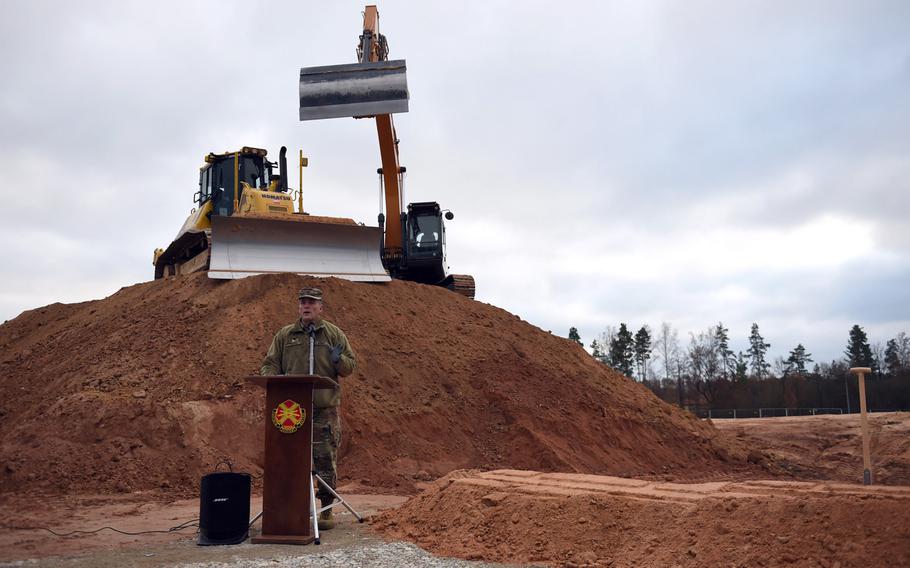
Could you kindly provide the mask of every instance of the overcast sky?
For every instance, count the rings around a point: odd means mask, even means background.
[[[673,324],[682,338],[723,321],[737,349],[745,349],[750,324],[757,321],[774,358],[803,343],[819,362],[841,356],[852,324],[862,324],[873,341],[884,342],[910,325],[910,1],[905,1],[484,2],[381,2],[380,30],[388,36],[392,59],[407,59],[411,112],[395,116],[408,201],[436,200],[457,215],[448,225],[449,263],[454,272],[474,274],[479,298],[563,336],[575,325],[587,344],[608,325]],[[97,299],[153,276],[152,250],[169,244],[189,212],[204,154],[248,145],[267,148],[273,157],[284,144],[293,158],[301,147],[310,160],[304,183],[306,209],[314,214],[345,216],[373,225],[379,210],[378,149],[373,122],[349,119],[298,122],[298,68],[352,62],[364,4],[346,1],[230,2],[60,2],[4,0],[0,32],[0,160],[3,176],[0,236],[0,322],[43,304]]]

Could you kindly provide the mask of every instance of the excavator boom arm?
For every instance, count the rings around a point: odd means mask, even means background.
[[[398,141],[391,114],[380,114],[375,116],[381,158],[386,216],[386,222],[384,246],[384,256],[401,256],[403,247],[403,233],[401,221],[404,199],[402,188],[402,169],[399,162]],[[362,63],[375,63],[387,60],[387,45],[384,37],[379,32],[379,15],[376,5],[367,5],[364,11],[363,32],[360,37],[360,44],[358,50]]]
[[[402,206],[404,199],[402,188],[402,169],[399,164],[398,145],[393,120],[390,114],[375,116],[380,149],[384,187],[384,196],[387,219],[386,224],[384,252],[391,255],[400,254],[403,246],[403,233],[401,221]]]

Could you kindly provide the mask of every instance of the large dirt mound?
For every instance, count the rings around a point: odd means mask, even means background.
[[[748,462],[745,446],[655,397],[645,389],[593,360],[577,345],[532,326],[506,311],[433,287],[397,281],[381,285],[275,275],[220,282],[196,275],[133,285],[103,300],[70,305],[55,304],[25,313],[0,327],[0,489],[5,490],[104,492],[170,488],[169,493],[193,494],[200,476],[228,457],[240,470],[261,473],[263,392],[240,378],[256,371],[274,332],[296,318],[295,290],[304,285],[320,285],[327,295],[326,317],[346,330],[359,359],[358,371],[344,381],[341,482],[401,493],[413,492],[420,484],[459,468],[504,468],[677,478],[761,473],[760,467]]]

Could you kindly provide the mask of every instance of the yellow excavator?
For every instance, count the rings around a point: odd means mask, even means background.
[[[442,286],[473,299],[476,287],[472,276],[449,274],[446,258],[444,220],[452,220],[454,215],[435,202],[410,203],[404,210],[403,187],[405,168],[399,165],[398,141],[391,114],[409,111],[405,60],[388,61],[388,41],[379,32],[377,6],[367,6],[357,48],[359,63],[304,68],[299,71],[300,121],[345,117],[376,119],[382,167],[378,170],[383,186],[385,213],[379,213],[379,227],[364,226],[349,219],[312,216],[304,213],[299,193],[297,212],[287,182],[286,150],[282,147],[277,164],[269,161],[264,150],[246,147],[239,151],[208,155],[200,173],[199,190],[194,198],[199,208],[193,211],[168,249],[154,251],[155,278],[204,270],[213,278],[238,278],[255,274],[282,272],[379,282],[395,278]]]

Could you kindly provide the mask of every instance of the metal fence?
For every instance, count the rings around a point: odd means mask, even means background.
[[[839,408],[758,408],[756,409],[709,409],[701,410],[696,413],[699,417],[704,418],[732,419],[743,418],[786,417],[793,416],[810,416],[828,414],[843,414],[843,409]]]

